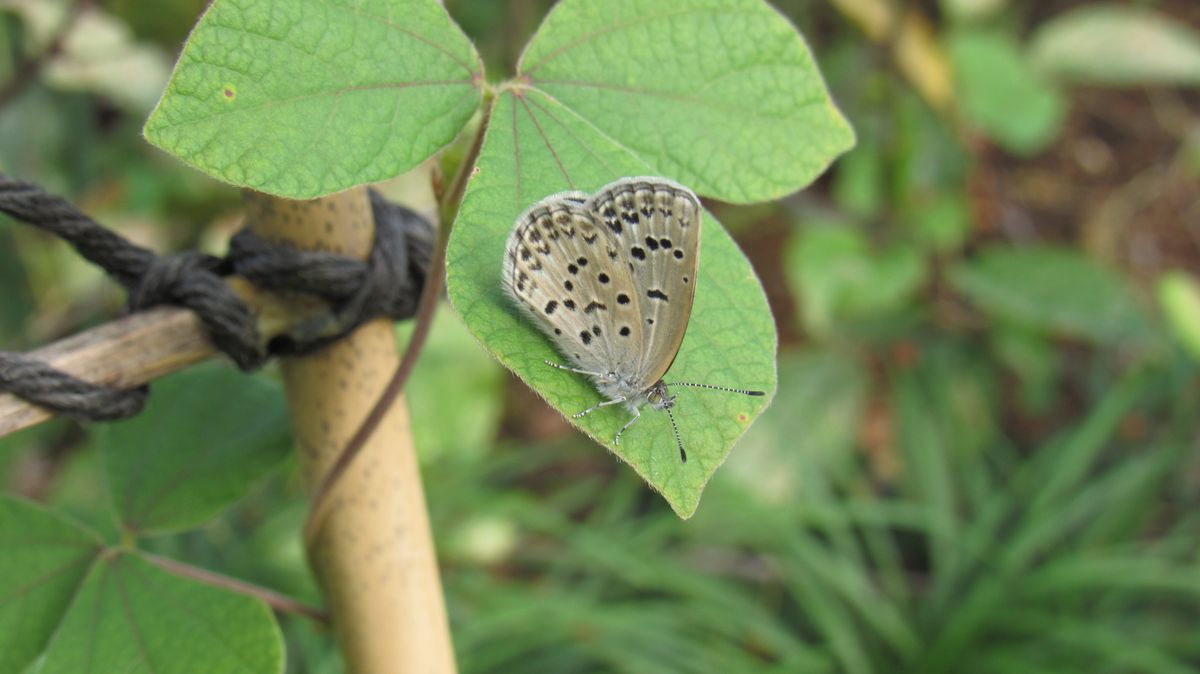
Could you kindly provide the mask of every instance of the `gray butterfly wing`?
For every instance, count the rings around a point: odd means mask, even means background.
[[[601,225],[584,205],[587,195],[574,192],[551,196],[534,205],[519,217],[507,244],[502,285],[517,304],[551,340],[563,356],[577,368],[600,373],[632,374],[641,361],[644,332],[634,299],[636,295],[631,270],[621,262],[622,258],[611,231]]]
[[[678,353],[690,318],[697,280],[702,207],[695,194],[686,187],[662,178],[646,177],[622,179],[602,189],[587,202],[586,206],[612,235],[631,277],[635,292],[630,303],[639,318],[638,322],[644,331],[642,352],[633,373],[643,391],[657,383],[669,369]]]

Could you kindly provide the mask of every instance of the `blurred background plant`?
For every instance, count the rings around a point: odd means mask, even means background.
[[[625,468],[577,434],[487,357],[449,311],[443,311],[409,389],[460,664],[463,672],[1191,672],[1200,670],[1200,509],[1197,411],[1200,393],[1200,7],[1190,0],[1119,2],[1003,0],[780,0],[775,3],[807,36],[860,141],[816,186],[774,204],[743,208],[709,203],[749,255],[769,292],[781,336],[779,396],[716,476],[694,520],[681,522]],[[0,0],[0,169],[68,196],[101,221],[156,249],[219,248],[239,221],[239,194],[154,151],[137,133],[168,75],[173,54],[205,4],[202,0],[108,1]],[[147,548],[319,602],[299,544],[306,501],[284,458],[236,506],[193,531],[148,539]],[[0,220],[0,344],[28,349],[115,315],[123,298],[64,245]],[[112,531],[110,498],[100,465],[120,434],[58,421],[0,441],[4,489],[56,505],[102,531]],[[447,0],[448,9],[480,46],[490,72],[508,72],[550,1]],[[301,618],[283,617],[291,672],[339,672],[331,641]],[[146,441],[169,448],[187,425],[166,421]]]

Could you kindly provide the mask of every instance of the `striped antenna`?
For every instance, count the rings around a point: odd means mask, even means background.
[[[673,415],[670,410],[670,407],[664,407],[663,409],[667,414],[670,420],[672,426],[679,451],[682,463],[687,463],[687,458],[686,453],[683,445],[678,427]]]
[[[697,388],[736,393],[751,396],[765,396],[765,392],[761,391],[741,389],[704,384],[684,382],[664,383],[667,387],[677,386]]]

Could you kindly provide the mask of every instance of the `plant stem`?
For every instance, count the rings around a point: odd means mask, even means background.
[[[148,561],[173,574],[227,590],[259,599],[280,613],[295,614],[301,615],[327,626],[330,622],[329,614],[324,610],[307,604],[269,589],[182,562],[141,551],[140,555]]]
[[[358,455],[398,396],[402,393],[425,343],[434,319],[444,280],[446,250],[451,229],[471,173],[478,158],[490,119],[491,99],[484,104],[485,111],[469,152],[457,171],[450,190],[446,192],[439,207],[439,225],[437,238],[429,269],[419,302],[414,329],[398,366],[370,411],[315,491],[305,529],[305,546],[311,546],[316,534],[316,524],[320,519],[328,500],[328,495]]]

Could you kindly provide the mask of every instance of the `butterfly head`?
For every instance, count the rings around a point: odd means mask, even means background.
[[[677,396],[669,395],[667,385],[661,380],[645,392],[646,399],[653,408],[657,410],[671,410],[675,405]]]

